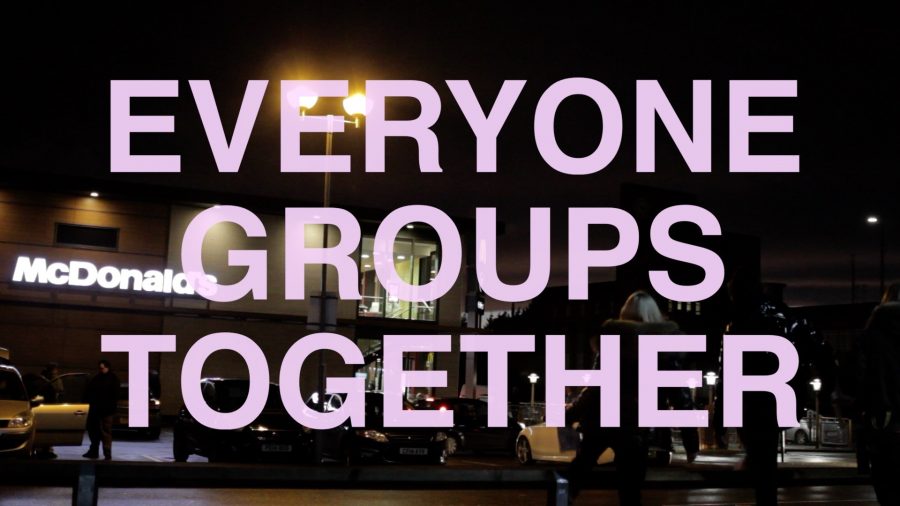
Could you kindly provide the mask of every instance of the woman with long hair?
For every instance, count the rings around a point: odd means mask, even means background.
[[[636,291],[629,296],[620,311],[619,318],[606,321],[601,328],[601,334],[620,336],[620,428],[599,427],[599,388],[586,388],[571,406],[566,421],[579,422],[582,434],[582,442],[568,472],[573,495],[577,494],[590,473],[598,458],[609,447],[615,452],[616,480],[619,491],[620,504],[641,504],[640,490],[646,474],[648,446],[648,430],[638,427],[638,336],[651,334],[660,335],[680,334],[678,325],[666,319],[660,310],[652,295],[644,291]],[[696,456],[699,445],[696,429],[681,429],[690,461]],[[685,395],[670,395],[661,398],[678,409],[691,409],[689,392]],[[662,362],[661,367],[669,369],[678,369],[677,364]],[[600,348],[594,345],[596,335],[591,342],[596,352]],[[593,367],[599,367],[599,353]],[[662,361],[668,357],[661,356]]]

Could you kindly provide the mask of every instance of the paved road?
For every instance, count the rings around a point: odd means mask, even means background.
[[[101,506],[134,505],[151,506],[262,505],[281,506],[297,505],[370,506],[444,506],[475,506],[545,506],[546,494],[535,491],[507,490],[475,491],[433,491],[297,490],[211,489],[193,490],[110,489],[100,490],[99,502]],[[783,505],[807,505],[864,506],[878,505],[870,486],[843,487],[807,487],[784,489],[780,490],[779,503]],[[644,492],[644,504],[649,505],[735,505],[753,504],[752,492],[748,490],[699,489],[687,491],[650,490]],[[0,487],[0,503],[4,506],[68,506],[71,502],[71,491],[67,489]],[[616,493],[607,491],[588,491],[575,503],[587,505],[616,504]]]
[[[113,450],[115,460],[169,462],[173,461],[172,450],[172,430],[163,430],[159,440],[147,441],[134,438],[119,437],[114,441]],[[780,463],[780,467],[829,467],[852,468],[856,466],[854,454],[846,452],[824,451],[814,451],[803,449],[788,452],[784,463]],[[519,465],[511,455],[455,455],[448,460],[448,465],[453,466],[482,468],[515,467]],[[723,468],[734,467],[740,463],[742,454],[737,451],[702,453],[692,466],[699,468]],[[84,447],[59,447],[55,449],[60,459],[82,460],[81,455],[87,450],[88,442],[85,436]],[[682,454],[675,453],[673,465],[687,465]],[[192,455],[188,462],[205,462],[206,458]]]
[[[312,504],[385,506],[389,505],[436,506],[442,505],[525,506],[546,504],[545,492],[522,490],[419,491],[401,490],[387,491],[345,490],[177,489],[121,489],[105,488],[100,491],[100,505],[199,506],[227,504],[232,505],[262,504],[279,506]],[[857,506],[877,504],[870,486],[846,486],[794,487],[780,490],[780,504]],[[687,505],[753,504],[751,490],[735,489],[695,489],[691,490],[648,490],[644,492],[645,504],[674,506]],[[159,440],[151,441],[118,438],[114,444],[115,460],[171,462],[172,433],[165,430]],[[69,505],[71,500],[71,490],[59,488],[0,487],[0,506]],[[856,464],[852,453],[826,451],[792,451],[781,467],[836,467],[851,468]],[[486,469],[519,466],[511,456],[456,455],[449,460],[448,466],[453,467]],[[717,452],[703,455],[690,467],[701,469],[729,469],[737,465],[743,456],[736,452]],[[576,504],[616,504],[615,492],[610,491],[587,491]],[[83,447],[60,447],[56,449],[60,459],[79,460],[87,445]],[[686,466],[682,455],[677,454],[673,466]],[[190,462],[205,462],[205,458],[192,456]]]

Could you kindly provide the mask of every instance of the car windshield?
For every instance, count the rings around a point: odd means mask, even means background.
[[[18,375],[11,371],[4,370],[0,370],[0,400],[27,401],[27,396],[21,379]]]
[[[228,412],[235,411],[241,407],[248,397],[249,385],[249,381],[225,381],[216,385],[216,401],[221,411]],[[268,396],[264,410],[267,411],[284,411],[281,401],[279,386],[270,384]]]

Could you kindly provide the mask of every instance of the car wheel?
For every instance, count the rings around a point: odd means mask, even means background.
[[[449,436],[446,441],[446,453],[448,456],[456,453],[460,448],[460,444],[458,440],[455,436]]]
[[[520,437],[516,443],[516,457],[519,462],[524,465],[528,465],[534,463],[532,452],[528,440],[524,437]]]
[[[809,443],[809,435],[804,431],[800,430],[795,433],[794,439],[794,443],[798,445],[805,445]]]
[[[176,462],[186,462],[191,452],[189,451],[185,437],[176,430],[173,439],[173,457]]]

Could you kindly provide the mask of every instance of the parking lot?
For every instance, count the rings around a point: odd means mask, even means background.
[[[126,434],[117,434],[113,447],[114,461],[174,462],[172,451],[172,430],[164,427],[158,440],[148,440]],[[856,466],[855,455],[851,452],[825,448],[817,451],[812,448],[789,445],[784,462],[779,466],[791,468],[796,467],[852,468]],[[512,454],[474,454],[462,453],[450,457],[447,462],[447,466],[469,468],[500,468],[520,466]],[[738,465],[742,457],[742,453],[738,451],[704,451],[690,467],[695,468],[726,468]],[[84,460],[81,455],[87,450],[88,440],[86,435],[83,447],[57,447],[55,451],[59,459],[72,460]],[[673,457],[672,466],[688,466],[683,453],[676,452]],[[187,462],[202,463],[208,461],[205,457],[191,455]]]

